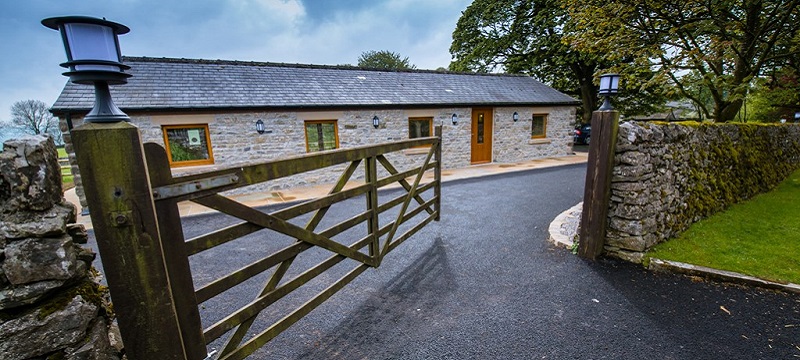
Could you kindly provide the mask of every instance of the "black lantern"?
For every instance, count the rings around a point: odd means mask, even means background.
[[[603,96],[605,98],[603,103],[599,110],[603,111],[610,110],[614,110],[610,102],[610,97],[618,94],[619,86],[620,74],[604,74],[600,76],[600,84],[598,92],[598,95]]]
[[[512,117],[514,122],[517,122],[519,120],[519,116],[518,112],[514,112]]]
[[[43,20],[42,24],[49,28],[60,31],[67,56],[67,62],[60,65],[70,70],[64,73],[74,83],[95,86],[95,103],[93,108],[85,117],[84,122],[109,122],[130,121],[127,115],[114,104],[109,91],[108,84],[114,85],[125,84],[130,74],[124,73],[129,67],[121,63],[121,54],[119,46],[118,35],[127,33],[131,30],[123,25],[103,19],[81,16],[51,17]]]
[[[380,124],[380,120],[379,120],[378,116],[374,116],[372,119],[372,124],[375,129],[377,129],[378,128]]]
[[[451,120],[453,125],[457,125],[458,121],[458,115],[454,113],[455,114],[452,114]]]
[[[256,128],[256,131],[259,133],[257,134],[262,134],[265,132],[264,123],[261,119],[258,119],[255,124]]]

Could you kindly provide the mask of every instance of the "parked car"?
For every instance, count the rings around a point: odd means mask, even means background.
[[[589,144],[590,142],[591,128],[591,124],[581,124],[575,127],[574,134],[574,144]]]

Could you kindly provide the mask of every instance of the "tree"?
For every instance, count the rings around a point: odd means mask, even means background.
[[[790,68],[786,68],[759,79],[753,83],[752,95],[748,96],[747,100],[745,104],[747,111],[746,120],[756,122],[776,122],[786,118],[789,121],[794,121],[794,113],[800,110],[800,72]]]
[[[416,69],[415,65],[411,64],[408,57],[403,58],[400,54],[386,50],[376,51],[372,50],[364,52],[359,56],[358,63],[358,67],[378,69]]]
[[[59,120],[50,113],[48,105],[40,100],[25,100],[15,102],[11,107],[11,120],[2,125],[19,129],[24,133],[36,135],[41,134],[46,134],[52,136],[57,144],[61,144],[61,133],[59,125]]]
[[[565,4],[575,22],[576,30],[568,40],[570,44],[581,50],[603,55],[606,60],[620,63],[621,67],[640,66],[648,62],[654,71],[649,83],[668,83],[674,87],[673,95],[691,99],[706,117],[722,122],[733,120],[745,101],[752,81],[766,71],[784,66],[790,59],[798,59],[798,48],[790,46],[800,27],[799,0],[756,1],[748,0],[727,0],[715,1],[693,0],[676,1],[660,0],[645,1],[627,0],[566,0]],[[704,95],[710,96],[712,106],[704,99]],[[624,59],[634,59],[633,63],[625,63]]]
[[[793,121],[795,112],[800,111],[800,56],[789,56],[784,63],[769,67],[763,76],[754,82],[753,95],[748,97],[745,106],[749,106],[750,110],[747,117],[747,121],[774,122],[783,119]],[[800,51],[800,30],[789,43],[780,43],[779,47],[788,48],[788,53]]]
[[[468,71],[487,72],[499,70],[530,75],[563,92],[580,98],[582,103],[582,120],[588,123],[592,112],[599,106],[595,76],[599,72],[610,68],[614,64],[588,51],[577,51],[564,41],[565,37],[573,31],[573,22],[568,13],[557,0],[476,0],[462,13],[454,33],[450,51],[454,59],[450,66],[452,71]],[[631,92],[638,95],[614,104],[630,113],[645,113],[653,111],[656,105],[663,105],[663,99],[652,96],[658,94],[650,89],[637,89]],[[623,77],[633,79],[640,77],[642,69],[630,70]],[[638,81],[622,81],[623,86],[642,84]]]

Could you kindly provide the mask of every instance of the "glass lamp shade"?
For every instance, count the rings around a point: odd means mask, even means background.
[[[73,61],[88,60],[115,62],[122,62],[117,51],[116,37],[111,28],[103,25],[78,23],[68,23],[64,25],[64,31],[69,49],[70,57]],[[72,66],[73,71],[88,70],[119,71],[119,68],[111,65],[76,65]]]
[[[619,86],[620,74],[605,74],[600,76],[600,84],[598,92],[599,95],[603,95],[605,96],[617,94],[619,90]]]
[[[119,47],[118,35],[128,33],[130,29],[123,25],[102,19],[80,16],[67,16],[50,18],[42,20],[42,24],[46,27],[60,31],[67,55],[67,62],[60,65],[67,68],[71,71],[63,74],[70,77],[73,82],[84,84],[90,84],[96,81],[105,81],[111,84],[121,84],[126,82],[126,78],[130,76],[122,71],[130,67],[121,63],[121,55]]]

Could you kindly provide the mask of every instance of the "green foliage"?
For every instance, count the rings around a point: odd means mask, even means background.
[[[195,154],[185,147],[178,141],[170,141],[169,144],[171,157],[173,162],[186,161],[201,159]]]
[[[661,0],[644,2],[625,0],[567,0],[565,4],[575,22],[575,30],[566,40],[580,50],[603,55],[605,60],[615,62],[620,69],[647,66],[655,70],[648,83],[667,83],[675,86],[674,94],[693,101],[706,117],[720,121],[732,121],[737,114],[747,95],[751,81],[766,71],[798,62],[797,34],[800,29],[800,4],[795,1],[784,0],[767,2],[735,0],[721,1],[707,1],[693,0],[678,2]]]
[[[786,67],[775,72],[766,78],[757,79],[752,90],[752,95],[747,98],[744,114],[739,113],[746,121],[755,122],[777,122],[784,118],[790,122],[794,121],[794,113],[800,110],[800,78],[800,72],[790,67]]]
[[[462,14],[455,29],[450,50],[454,60],[450,65],[450,70],[483,72],[500,71],[530,75],[563,92],[581,99],[583,109],[581,117],[585,123],[591,119],[591,113],[599,106],[595,76],[610,69],[615,64],[590,51],[580,51],[569,45],[564,40],[574,32],[574,22],[558,0],[475,0]],[[648,67],[625,69],[623,86],[632,89],[627,93],[636,95],[615,101],[616,107],[630,114],[648,113],[655,110],[654,105],[662,105],[664,101],[654,83],[643,87],[642,75],[647,75]]]
[[[759,195],[747,202],[735,205],[724,211],[695,224],[687,231],[677,238],[656,246],[647,256],[736,272],[780,282],[791,282],[800,284],[800,262],[796,259],[800,251],[800,222],[796,221],[800,209],[800,170],[793,173],[772,192]]]
[[[364,52],[359,56],[358,63],[358,67],[377,69],[393,69],[391,70],[416,69],[415,65],[411,64],[408,57],[403,58],[400,54],[386,50],[376,51],[372,50]]]

